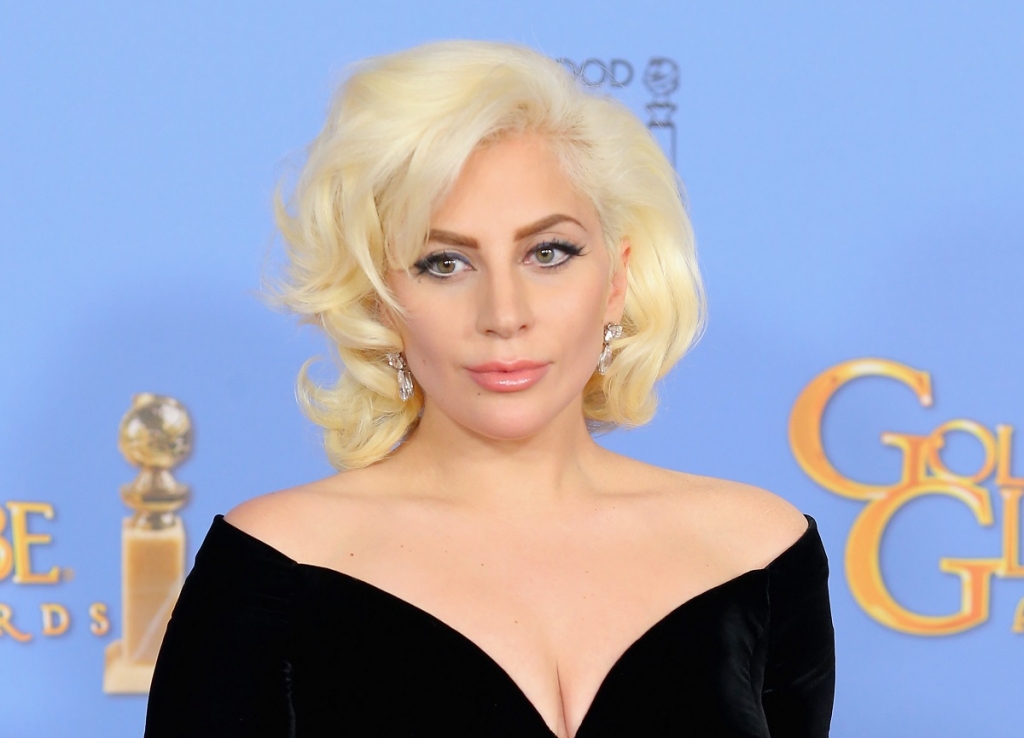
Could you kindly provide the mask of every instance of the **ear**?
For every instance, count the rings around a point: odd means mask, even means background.
[[[623,313],[628,280],[628,265],[631,252],[631,245],[628,238],[624,238],[619,245],[616,261],[611,279],[605,322],[621,323]]]

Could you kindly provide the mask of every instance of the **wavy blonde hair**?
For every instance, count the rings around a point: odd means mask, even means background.
[[[415,427],[424,400],[420,389],[405,403],[399,397],[395,370],[386,364],[385,353],[401,350],[400,336],[384,319],[384,305],[404,315],[384,281],[388,269],[408,268],[427,236],[432,213],[453,184],[473,149],[510,135],[538,132],[551,144],[569,178],[597,209],[606,245],[614,256],[623,238],[631,244],[622,338],[612,343],[616,355],[606,375],[594,373],[583,390],[584,417],[592,433],[649,422],[657,406],[654,383],[672,367],[699,336],[704,317],[704,299],[690,222],[685,212],[676,173],[643,123],[618,101],[589,92],[562,65],[526,47],[487,42],[449,40],[359,62],[335,94],[325,125],[308,150],[306,161],[286,204],[280,188],[274,204],[287,258],[284,270],[271,286],[277,301],[309,321],[319,323],[335,346],[344,369],[334,386],[320,386],[308,376],[309,361],[299,374],[297,394],[307,416],[325,429],[325,446],[332,464],[339,468],[362,468],[386,456]]]

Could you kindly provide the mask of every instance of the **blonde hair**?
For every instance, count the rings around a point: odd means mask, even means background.
[[[325,429],[325,448],[336,468],[361,468],[383,458],[415,427],[424,400],[420,390],[405,403],[399,398],[396,371],[387,364],[385,353],[401,350],[400,336],[383,320],[383,305],[404,314],[385,284],[387,269],[408,268],[427,236],[432,213],[457,178],[467,158],[479,146],[516,133],[538,133],[548,140],[569,177],[597,209],[607,247],[614,253],[623,238],[631,243],[622,337],[613,343],[615,358],[605,375],[595,372],[582,392],[585,419],[592,432],[649,422],[657,406],[654,383],[674,365],[699,336],[704,317],[704,300],[690,223],[684,209],[676,173],[643,123],[618,101],[588,92],[562,65],[526,47],[491,42],[451,41],[429,44],[359,63],[334,95],[325,126],[313,142],[287,206],[278,191],[276,213],[287,257],[286,270],[274,286],[278,302],[321,326],[335,346],[344,369],[335,386],[320,386],[309,378],[307,361],[298,378],[298,396],[306,414]]]

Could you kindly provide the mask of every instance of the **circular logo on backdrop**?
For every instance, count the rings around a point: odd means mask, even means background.
[[[666,57],[652,57],[645,70],[643,81],[646,88],[656,97],[666,97],[676,91],[679,85],[679,68],[676,62]]]

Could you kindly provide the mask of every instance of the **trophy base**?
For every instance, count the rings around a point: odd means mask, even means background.
[[[148,693],[154,672],[154,664],[128,661],[123,652],[122,641],[118,640],[109,644],[105,650],[105,660],[103,682],[103,692],[109,694],[143,694]]]

